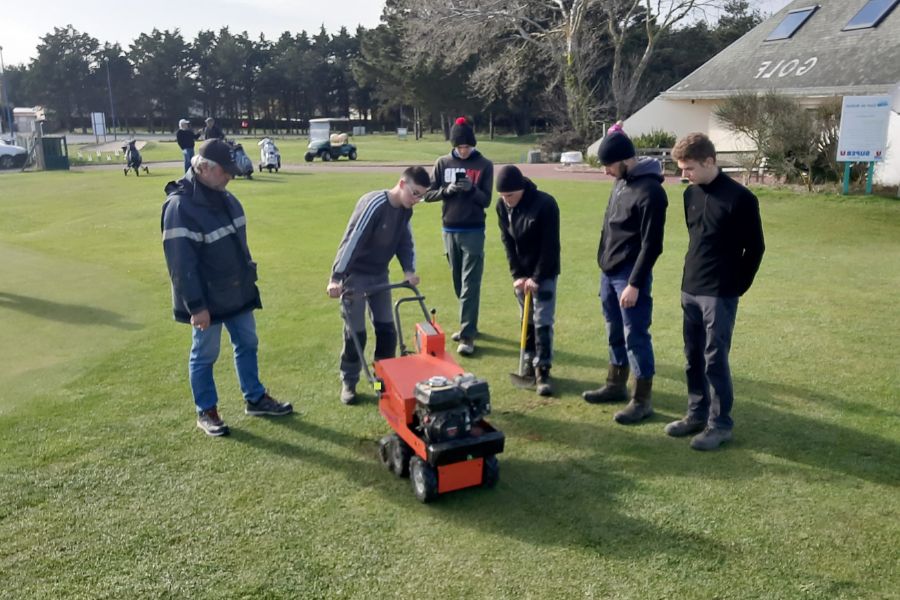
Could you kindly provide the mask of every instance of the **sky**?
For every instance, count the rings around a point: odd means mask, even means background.
[[[360,24],[368,28],[377,27],[384,4],[382,0],[168,0],[108,0],[101,2],[90,0],[41,0],[34,10],[30,4],[21,0],[0,0],[0,4],[5,5],[0,23],[0,45],[5,65],[28,63],[34,56],[41,37],[52,31],[53,27],[62,27],[71,24],[80,32],[89,34],[101,42],[119,42],[125,49],[141,33],[149,33],[154,27],[161,30],[179,28],[186,40],[192,40],[200,29],[217,30],[226,25],[235,33],[246,31],[255,39],[263,32],[267,39],[276,40],[283,31],[316,33],[323,24],[329,33],[335,33],[344,25],[352,34]],[[764,12],[773,13],[786,5],[792,0],[749,0]]]
[[[102,2],[93,0],[42,0],[35,5],[19,0],[0,0],[3,10],[0,19],[0,45],[5,65],[28,63],[34,56],[41,37],[52,31],[54,27],[64,27],[70,23],[80,32],[89,34],[100,42],[118,42],[125,48],[142,33],[149,33],[154,27],[160,30],[179,28],[186,40],[192,40],[200,29],[218,30],[226,25],[234,34],[245,30],[253,39],[264,33],[267,39],[276,40],[283,31],[316,33],[323,24],[329,33],[337,33],[341,26],[346,26],[352,34],[359,24],[371,29],[378,25],[384,2],[379,0],[107,0]]]

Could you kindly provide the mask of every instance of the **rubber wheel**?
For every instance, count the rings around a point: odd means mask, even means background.
[[[126,177],[128,174],[129,169],[128,168],[125,168],[124,170],[123,168],[124,174]]]
[[[332,159],[331,153],[327,152],[323,152],[321,155],[322,160],[326,162],[330,162]]]
[[[312,162],[314,159],[314,155],[310,153],[306,153],[304,157],[306,162]]]
[[[389,451],[390,469],[397,477],[407,477],[410,473],[410,458],[412,454],[410,447],[396,434],[392,434],[389,446]]]
[[[482,481],[482,487],[491,488],[495,486],[499,479],[499,462],[495,455],[492,455],[484,457]]]
[[[354,150],[353,150],[349,152],[348,156],[349,160],[356,160],[357,158],[357,152]]]
[[[392,436],[389,435],[382,438],[379,441],[378,449],[379,457],[382,463],[388,470],[392,470],[391,459],[391,454],[390,450],[391,446]]]
[[[138,178],[140,176],[139,169],[137,168],[135,168],[135,173]]]
[[[13,157],[8,155],[0,157],[0,168],[7,169],[12,167],[13,163]]]
[[[258,167],[259,172],[261,173],[263,169],[263,165],[261,163]],[[271,173],[271,170],[270,171]]]
[[[438,497],[438,485],[437,474],[434,468],[417,456],[413,456],[410,462],[410,479],[414,495],[420,502],[427,503],[432,501]]]

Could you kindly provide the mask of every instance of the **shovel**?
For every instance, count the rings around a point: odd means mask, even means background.
[[[534,389],[535,385],[535,378],[530,376],[525,376],[525,352],[527,333],[531,307],[531,291],[526,291],[525,295],[521,330],[520,345],[519,368],[518,373],[510,373],[510,379],[513,385],[520,388],[530,389]]]

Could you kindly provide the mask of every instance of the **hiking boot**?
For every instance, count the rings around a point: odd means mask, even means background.
[[[355,388],[355,384],[343,383],[340,395],[341,402],[346,405],[352,405],[356,403],[357,399],[357,394]]]
[[[608,373],[606,383],[603,387],[593,390],[589,390],[582,393],[583,399],[589,403],[608,403],[623,402],[628,399],[627,382],[629,374],[629,365],[621,366],[610,364],[608,369]]]
[[[732,431],[724,429],[707,427],[699,434],[693,437],[690,443],[691,448],[702,451],[715,450],[724,443],[732,440]]]
[[[245,402],[245,414],[253,416],[284,416],[292,413],[293,409],[291,403],[282,403],[273,398],[266,392],[261,398],[254,402]]]
[[[526,361],[522,375],[523,377],[532,378],[536,378],[536,373],[535,368],[530,361]]]
[[[549,367],[542,367],[538,369],[536,380],[536,390],[538,395],[547,397],[548,396],[552,396],[553,390]]]
[[[458,346],[457,351],[460,355],[466,356],[470,356],[474,353],[475,349],[474,340],[470,338],[460,338],[460,342]]]
[[[451,340],[455,342],[459,342],[461,338],[461,333],[460,331],[456,331],[451,334]]]
[[[208,435],[213,437],[228,435],[230,431],[228,427],[220,417],[215,406],[212,408],[198,413],[197,422],[197,427],[204,431]]]
[[[665,426],[665,433],[670,436],[675,437],[683,437],[703,431],[706,425],[706,421],[695,419],[688,415],[677,421],[671,422]]]
[[[651,402],[652,378],[650,379],[637,379],[635,382],[635,389],[632,398],[625,408],[614,415],[614,419],[617,423],[625,425],[637,423],[651,416],[653,413]]]

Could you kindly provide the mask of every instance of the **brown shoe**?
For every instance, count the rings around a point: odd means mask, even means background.
[[[628,399],[627,382],[629,375],[629,365],[620,366],[610,364],[608,368],[608,373],[605,385],[600,388],[583,392],[582,396],[585,401],[592,404],[603,403],[611,403],[624,402]]]
[[[670,422],[665,428],[665,433],[670,436],[675,437],[683,437],[701,432],[706,427],[706,421],[697,420],[692,418],[689,415],[677,421]]]
[[[637,379],[635,383],[635,389],[632,398],[626,407],[614,415],[614,420],[620,424],[624,425],[637,423],[651,416],[653,412],[651,401],[652,382],[652,378],[647,379]]]

